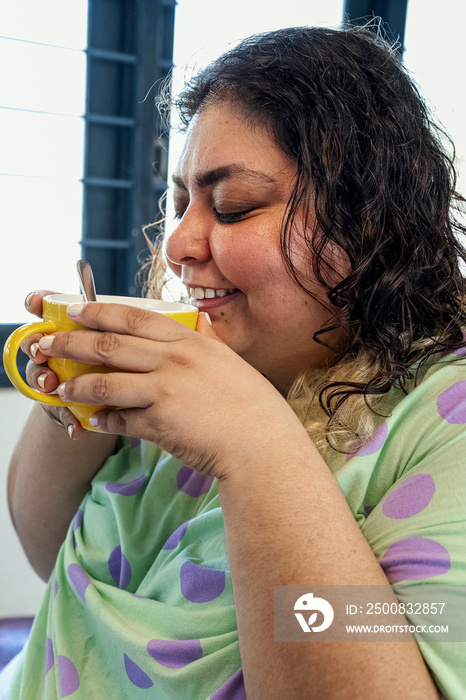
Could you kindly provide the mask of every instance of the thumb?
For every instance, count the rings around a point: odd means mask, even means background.
[[[212,326],[210,318],[207,313],[201,312],[198,317],[196,328],[196,331],[204,335],[223,343],[223,342],[218,336]]]

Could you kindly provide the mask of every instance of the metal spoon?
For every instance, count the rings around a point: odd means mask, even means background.
[[[85,302],[92,301],[97,301],[94,279],[91,266],[86,260],[79,260],[77,263],[77,269],[83,293],[84,300]]]

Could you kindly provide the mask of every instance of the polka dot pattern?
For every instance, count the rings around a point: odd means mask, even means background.
[[[128,656],[124,653],[124,662],[126,673],[128,677],[132,684],[139,688],[144,689],[149,688],[153,686],[153,682],[151,678]]]
[[[108,569],[113,579],[119,588],[124,589],[129,585],[131,579],[132,573],[131,567],[129,562],[122,552],[121,546],[117,546],[110,555],[108,562]]]
[[[221,687],[210,696],[210,700],[246,700],[246,695],[244,686],[243,673],[241,667],[237,672],[230,677]]]
[[[428,474],[417,474],[408,478],[386,497],[383,503],[382,508],[383,513],[388,517],[396,519],[403,519],[411,517],[419,513],[427,507],[434,496],[435,490],[435,483],[432,477]]]
[[[347,456],[347,461],[352,458],[371,455],[379,451],[383,446],[387,437],[388,433],[388,426],[385,420],[375,432],[374,436],[370,442],[360,448],[355,454]]]
[[[147,480],[147,476],[144,475],[134,480],[126,483],[110,482],[106,484],[106,488],[110,493],[119,494],[125,496],[132,496],[137,495],[144,485]]]
[[[185,534],[187,529],[188,523],[190,521],[187,521],[184,523],[175,530],[165,543],[162,548],[164,550],[171,550],[176,548]]]
[[[87,587],[90,585],[90,581],[82,569],[78,564],[71,564],[68,568],[68,574],[71,581],[73,585],[77,592],[85,603],[85,596]]]
[[[199,639],[187,640],[161,640],[153,639],[148,643],[147,648],[148,653],[160,664],[168,668],[174,669],[183,667],[203,657],[202,647]]]
[[[199,603],[209,602],[220,596],[225,587],[225,571],[210,568],[195,564],[191,561],[187,561],[181,566],[180,575],[181,592],[184,598],[192,602]]]
[[[188,467],[184,466],[178,472],[176,480],[178,490],[192,497],[198,497],[205,494],[209,491],[215,478],[203,475]]]
[[[84,515],[83,511],[80,507],[74,516],[73,523],[73,530],[75,533],[77,529],[79,529],[83,521],[83,515]]]
[[[445,547],[435,540],[421,537],[412,537],[399,540],[390,546],[383,555],[379,563],[390,581],[397,582],[408,580],[417,580],[429,578],[444,574],[450,569],[451,562],[449,553]]]
[[[46,638],[45,661],[45,673],[47,674],[50,669],[54,666],[55,661],[54,657],[53,644],[52,640],[48,637]]]
[[[58,664],[60,681],[61,693],[60,697],[63,698],[71,695],[78,690],[80,683],[80,678],[75,666],[69,658],[65,656],[58,656]]]
[[[440,416],[450,424],[466,424],[466,379],[456,383],[440,394],[437,400],[437,409]]]

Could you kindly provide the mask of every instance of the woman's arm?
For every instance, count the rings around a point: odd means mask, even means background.
[[[298,700],[311,696],[326,700],[364,698],[420,700],[438,699],[438,694],[416,643],[349,642],[345,643],[274,643],[274,585],[388,585],[388,581],[360,530],[334,478],[304,431],[300,434],[299,427],[284,444],[283,435],[271,442],[271,449],[255,453],[249,464],[225,470],[229,477],[219,481],[219,493],[224,515],[228,554],[234,588],[243,672],[248,700],[279,698]]]
[[[115,448],[116,436],[96,434],[87,432],[77,440],[71,440],[65,428],[54,422],[41,405],[34,405],[11,460],[8,479],[8,500],[13,523],[25,552],[36,573],[44,580],[48,579],[55,563],[56,557],[70,523],[95,474]]]

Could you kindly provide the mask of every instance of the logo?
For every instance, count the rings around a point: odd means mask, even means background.
[[[330,603],[326,599],[315,597],[314,599],[313,593],[306,593],[297,600],[294,606],[294,610],[304,611],[308,613],[312,611],[317,611],[322,613],[323,617],[323,622],[318,626],[312,626],[317,619],[317,612],[312,612],[307,621],[302,613],[295,612],[295,616],[304,632],[320,632],[329,628],[333,621],[334,617],[334,612]]]

